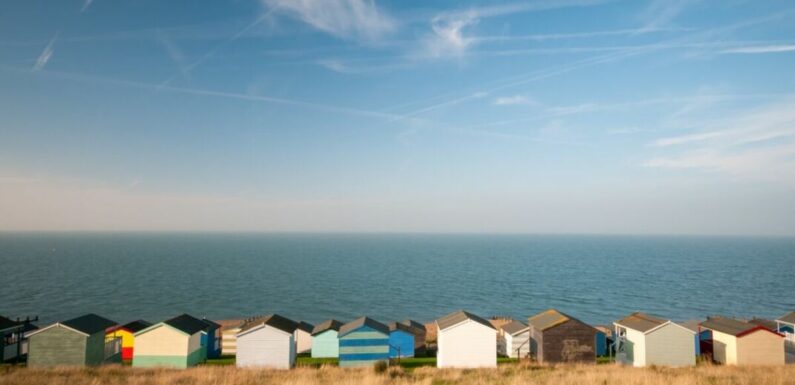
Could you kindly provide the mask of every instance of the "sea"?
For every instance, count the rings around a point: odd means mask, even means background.
[[[183,313],[219,320],[274,313],[316,324],[331,317],[344,322],[365,315],[384,322],[411,318],[425,323],[461,308],[484,317],[512,317],[520,320],[551,307],[592,324],[607,324],[633,311],[644,311],[674,320],[702,319],[709,315],[774,318],[795,309],[795,238],[668,236],[559,235],[388,234],[200,233],[0,233],[0,315],[12,318],[38,315],[41,324],[64,320],[92,312],[121,323],[139,319],[155,322]]]

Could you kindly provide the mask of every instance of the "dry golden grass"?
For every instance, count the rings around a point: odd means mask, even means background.
[[[232,367],[200,367],[182,371],[176,370],[135,369],[127,367],[107,367],[92,369],[59,368],[49,369],[0,368],[0,384],[5,385],[151,385],[260,385],[264,384],[297,385],[448,385],[459,384],[466,385],[489,384],[514,385],[524,384],[557,385],[591,384],[602,385],[717,385],[727,384],[748,385],[795,385],[795,366],[757,367],[733,367],[703,366],[685,369],[654,368],[636,369],[610,365],[588,366],[540,366],[506,365],[496,369],[462,370],[421,368],[408,373],[399,368],[390,368],[387,372],[379,374],[370,369],[342,369],[335,367],[324,367],[320,369],[300,368],[289,371],[257,370],[243,370]]]

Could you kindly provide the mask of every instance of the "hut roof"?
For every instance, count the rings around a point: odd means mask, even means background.
[[[314,328],[314,325],[304,321],[299,321],[297,324],[297,329],[299,329],[311,334]]]
[[[257,327],[266,325],[278,329],[287,333],[293,333],[298,327],[298,323],[277,314],[272,314],[266,316],[254,318],[243,325],[239,333],[243,333]]]
[[[475,315],[465,311],[459,310],[438,319],[436,322],[440,330],[442,330],[456,325],[467,320],[470,320],[488,327],[494,329],[494,326],[487,320]]]
[[[689,320],[679,323],[679,324],[684,327],[694,332],[698,333],[700,328],[701,320]]]
[[[344,325],[339,321],[334,319],[330,319],[321,323],[314,327],[311,334],[316,335],[324,332],[330,330],[339,331],[341,326]]]
[[[207,328],[207,324],[202,320],[194,317],[187,314],[183,314],[173,318],[163,321],[163,323],[168,325],[187,334],[191,335],[204,330]]]
[[[613,333],[613,329],[609,326],[605,325],[598,325],[593,327],[600,332],[604,334],[608,337],[612,337]]]
[[[345,324],[340,327],[339,332],[339,338],[355,330],[364,326],[374,329],[385,334],[389,334],[389,328],[385,325],[379,322],[367,317],[362,317],[360,318]]]
[[[527,329],[528,329],[528,325],[516,320],[512,320],[510,323],[505,324],[501,327],[504,332],[513,335],[522,332]]]
[[[791,324],[795,324],[795,311],[788,313],[777,319],[778,321]]]
[[[205,323],[205,324],[209,330],[221,328],[221,325],[218,323],[208,319],[204,318],[202,318],[201,321]]]
[[[400,330],[413,335],[416,333],[416,329],[409,326],[401,323],[399,322],[390,322],[388,325],[389,331],[392,332],[399,330]]]
[[[89,335],[102,331],[117,325],[117,323],[113,321],[92,313],[91,313],[62,322],[61,324],[70,328]]]
[[[410,327],[411,327],[422,330],[425,333],[426,329],[425,325],[421,323],[414,320],[408,319],[399,322],[401,323]]]
[[[708,317],[706,321],[702,322],[701,326],[712,330],[738,337],[748,334],[756,330],[762,330],[771,331],[765,327],[750,323],[727,317],[717,316],[713,317]]]
[[[17,327],[21,324],[20,323],[7,318],[2,316],[0,316],[0,330],[10,329],[13,328]]]
[[[747,322],[755,325],[762,326],[772,331],[776,331],[778,330],[776,322],[771,320],[759,318],[753,318]]]
[[[653,316],[640,312],[635,312],[626,317],[614,322],[618,325],[645,333],[669,321],[664,319]]]
[[[119,327],[125,329],[132,333],[135,333],[148,327],[152,325],[152,324],[144,320],[135,320],[137,321],[133,321]]]
[[[245,323],[245,319],[230,319],[226,320],[220,320],[214,321],[220,325],[222,330],[226,330],[235,328],[239,328],[241,325]]]
[[[576,320],[577,322],[584,323],[574,318],[555,309],[550,309],[533,316],[528,319],[528,324],[532,325],[537,330],[544,331],[562,324],[570,320]]]

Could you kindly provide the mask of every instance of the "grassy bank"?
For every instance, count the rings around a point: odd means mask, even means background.
[[[710,366],[682,369],[654,368],[637,369],[620,367],[612,365],[570,366],[552,366],[502,365],[496,369],[464,370],[441,370],[429,367],[420,367],[410,371],[399,367],[393,367],[382,373],[377,373],[372,369],[345,370],[336,367],[324,366],[319,369],[303,367],[288,371],[258,370],[242,370],[227,366],[205,366],[182,371],[174,370],[137,369],[119,366],[93,369],[32,369],[7,367],[0,370],[0,384],[5,385],[148,385],[187,384],[194,385],[250,385],[273,384],[312,385],[338,384],[353,385],[480,385],[487,384],[516,385],[522,384],[559,385],[589,384],[638,385],[795,385],[795,366],[757,367],[745,368]]]

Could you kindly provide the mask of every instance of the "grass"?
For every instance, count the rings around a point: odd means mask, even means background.
[[[406,370],[400,367],[391,367],[379,374],[371,368],[357,369],[343,369],[331,366],[323,366],[318,369],[302,367],[287,371],[248,369],[238,369],[228,366],[207,365],[186,370],[138,369],[118,365],[99,368],[67,368],[39,369],[11,367],[0,370],[0,384],[7,385],[241,385],[277,384],[308,385],[481,385],[489,384],[516,385],[522,384],[541,385],[609,384],[615,385],[795,385],[795,366],[745,367],[729,367],[704,365],[693,368],[630,368],[613,365],[571,365],[539,366],[523,363],[501,365],[495,369],[438,369],[430,367],[417,367],[413,370]],[[413,360],[418,364],[424,360]]]

